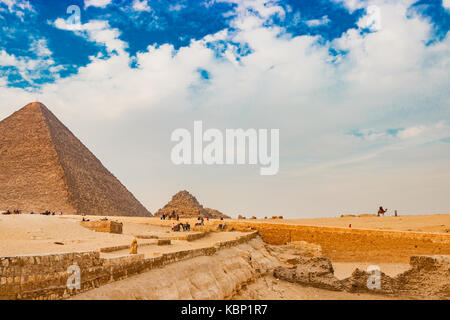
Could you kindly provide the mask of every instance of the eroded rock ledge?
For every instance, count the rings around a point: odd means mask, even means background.
[[[403,297],[407,298],[430,299],[450,299],[450,256],[412,256],[410,260],[411,268],[407,271],[400,274],[395,277],[391,277],[380,271],[379,275],[380,277],[379,287],[370,289],[367,283],[372,281],[374,274],[358,269],[353,272],[351,276],[343,280],[337,279],[334,275],[334,271],[330,260],[324,257],[301,258],[297,259],[294,266],[280,266],[275,269],[273,273],[276,278],[303,285],[330,290],[364,293],[370,293]]]
[[[214,255],[206,256],[200,256],[187,260],[180,261],[167,265],[163,268],[157,268],[124,280],[108,284],[73,297],[71,299],[129,299],[133,300],[138,299],[230,299],[247,284],[272,271],[279,263],[276,258],[269,253],[262,241],[259,237],[244,243],[218,251]]]

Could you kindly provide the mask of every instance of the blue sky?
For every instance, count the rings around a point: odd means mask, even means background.
[[[225,29],[231,32],[236,31],[231,23],[236,17],[238,4],[226,1],[164,1],[160,0],[138,1],[117,0],[93,2],[78,0],[44,1],[5,0],[0,2],[0,26],[2,30],[0,46],[16,58],[42,60],[42,64],[36,68],[35,78],[26,78],[15,66],[2,66],[0,70],[7,75],[9,86],[32,89],[38,89],[41,84],[53,81],[57,78],[70,76],[90,62],[90,57],[101,54],[105,60],[110,56],[104,45],[55,26],[54,22],[58,19],[68,19],[71,15],[66,12],[69,5],[77,5],[80,9],[80,20],[82,24],[95,20],[106,21],[110,27],[120,32],[118,38],[126,44],[126,51],[132,58],[138,51],[145,51],[149,45],[172,44],[175,50],[189,45],[192,40],[197,40]],[[277,4],[283,9],[283,13],[276,11],[266,17],[264,25],[268,27],[277,26],[283,27],[282,32],[292,36],[307,35],[319,36],[318,42],[324,43],[340,37],[348,30],[357,27],[357,22],[365,13],[365,9],[361,8],[351,11],[342,3],[330,0],[289,0],[285,1],[269,1],[268,4]],[[426,18],[433,24],[434,34],[429,40],[438,41],[444,39],[450,26],[450,12],[444,8],[441,0],[419,0],[409,7],[410,14],[417,13]],[[227,41],[216,44],[211,43],[210,47],[216,49],[219,56]],[[52,56],[43,56],[36,51],[43,46]],[[252,50],[245,43],[241,43],[243,54]],[[136,3],[142,5],[137,10]],[[361,32],[370,32],[370,30],[361,30]]]
[[[282,201],[285,215],[298,216],[334,215],[343,211],[367,211],[385,201],[406,211],[415,212],[450,210],[450,202],[447,198],[450,154],[449,55],[450,0],[278,0],[209,0],[205,1],[121,0],[0,0],[0,119],[29,102],[37,99],[48,105],[137,196],[152,211],[159,209],[179,189],[188,189],[209,201],[208,205],[233,214],[272,215]],[[281,128],[281,169],[279,175],[267,181],[255,176],[256,168],[193,168],[175,167],[168,161],[170,152],[170,132],[179,127],[190,127],[194,120],[202,120],[212,128]],[[74,26],[67,10],[73,4],[80,9],[80,24]],[[418,189],[398,195],[398,191],[413,183]],[[212,173],[222,182],[217,186],[208,179]],[[220,197],[225,192],[236,200],[229,202]],[[131,159],[117,152],[117,148],[133,155]],[[362,191],[361,184],[375,196],[371,197]],[[247,195],[244,186],[250,186],[254,191]],[[299,193],[303,195],[301,206],[297,202]],[[418,195],[428,195],[425,201]]]

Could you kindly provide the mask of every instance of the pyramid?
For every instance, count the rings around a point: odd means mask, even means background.
[[[169,203],[155,213],[155,216],[160,216],[164,213],[165,214],[170,214],[174,212],[183,218],[196,218],[200,216],[218,219],[222,217],[225,218],[230,218],[219,211],[213,209],[205,208],[201,205],[195,197],[187,191],[183,190],[174,195]]]
[[[46,210],[68,214],[74,214],[124,216],[151,216],[150,212],[142,205],[63,124],[41,103],[35,102],[27,105],[4,120],[0,121],[0,210],[22,210],[26,212],[41,212]]]

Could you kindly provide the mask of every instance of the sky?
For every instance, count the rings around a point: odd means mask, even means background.
[[[375,213],[380,205],[403,214],[450,213],[450,38],[450,0],[444,0],[173,0],[57,0],[0,0],[0,120],[32,101],[39,101],[45,104],[152,213],[164,206],[177,191],[187,189],[205,206],[217,209],[232,216],[283,216],[287,218],[330,217],[353,213]],[[204,128],[280,129],[280,168],[277,175],[261,176],[256,165],[174,165],[171,160],[171,133],[178,128],[192,129],[195,120],[202,120]]]

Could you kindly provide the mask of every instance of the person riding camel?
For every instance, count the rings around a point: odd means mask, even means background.
[[[388,209],[384,209],[382,208],[384,207],[380,206],[378,212],[378,216],[383,215],[384,217],[385,211],[386,213]]]

